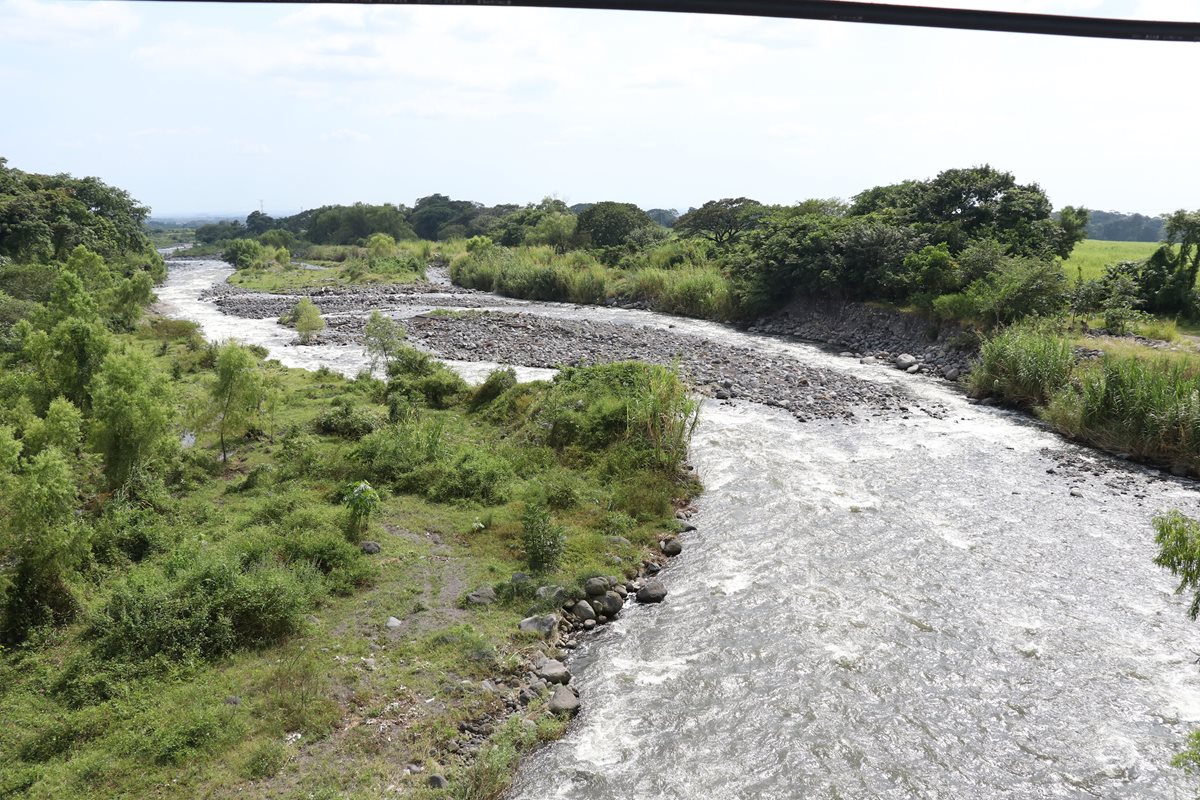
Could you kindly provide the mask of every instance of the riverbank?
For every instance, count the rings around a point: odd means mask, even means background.
[[[579,640],[568,666],[588,706],[563,743],[544,748],[523,768],[516,798],[699,795],[755,785],[761,797],[789,798],[800,784],[815,793],[881,795],[897,773],[914,785],[943,786],[973,800],[1013,791],[1087,791],[1119,798],[1170,798],[1188,783],[1165,766],[1189,727],[1188,702],[1200,691],[1185,653],[1196,632],[1186,621],[1169,577],[1151,567],[1149,535],[1138,535],[1156,507],[1195,503],[1188,484],[1069,445],[1008,413],[974,406],[939,382],[824,354],[805,346],[662,315],[625,315],[599,308],[525,306],[526,313],[703,334],[721,344],[753,348],[759,357],[884,383],[948,408],[949,414],[865,416],[852,426],[837,418],[797,424],[792,416],[745,403],[709,402],[697,436],[695,464],[711,491],[699,500],[684,552],[667,571],[668,601],[653,610],[633,607],[603,636]],[[285,331],[276,353],[285,360],[323,358],[353,374],[362,357],[353,347],[287,347]],[[996,726],[991,696],[1012,697],[1025,711],[1021,726]],[[905,758],[895,721],[903,719],[903,741],[953,755],[942,762]],[[854,769],[821,754],[832,739],[858,758]],[[1136,709],[1128,721],[1105,713],[1113,707]],[[929,680],[956,689],[929,696]],[[1020,748],[1035,736],[1039,756]],[[981,652],[998,670],[982,670]],[[791,755],[779,761],[780,740]],[[237,325],[217,320],[232,336]]]

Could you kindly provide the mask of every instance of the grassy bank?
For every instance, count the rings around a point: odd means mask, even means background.
[[[609,301],[640,304],[655,311],[705,319],[730,320],[738,315],[731,284],[717,263],[698,257],[683,258],[673,263],[669,256],[678,248],[675,242],[648,252],[647,257],[621,268],[606,266],[593,254],[577,250],[560,256],[550,246],[507,248],[485,244],[451,261],[451,278],[456,284],[516,298],[585,304],[602,304]]]
[[[474,390],[414,350],[392,350],[389,381],[286,369],[242,349],[214,349],[189,325],[156,318],[117,340],[119,349],[143,354],[177,402],[177,425],[200,432],[197,441],[114,494],[87,489],[73,531],[80,560],[64,579],[76,610],[65,622],[36,625],[25,639],[8,643],[0,664],[0,796],[375,798],[394,787],[411,796],[425,796],[424,778],[434,770],[449,776],[451,789],[436,796],[493,797],[505,785],[518,754],[563,728],[536,700],[508,724],[502,698],[482,683],[520,680],[525,659],[543,645],[515,627],[532,607],[547,607],[533,595],[538,585],[562,585],[573,591],[590,575],[632,574],[664,531],[675,529],[672,501],[698,489],[679,469],[696,408],[672,373],[634,363],[568,371],[552,383],[519,384],[504,371]],[[263,393],[241,425],[221,426],[210,411],[223,379],[241,374]],[[465,593],[494,584],[501,599],[491,606],[465,608]],[[493,731],[477,758],[469,758],[468,726]],[[347,490],[366,481],[377,500],[360,504]],[[368,556],[358,544],[377,541],[381,552]],[[80,469],[95,468],[95,456],[83,453]],[[514,573],[532,573],[531,581],[513,583]],[[222,462],[220,433],[229,452]]]
[[[1006,403],[1031,410],[1066,436],[1112,452],[1129,454],[1135,459],[1200,476],[1200,358],[1195,353],[1163,351],[1113,339],[1076,339],[1060,324],[1041,322],[1007,328],[983,342],[980,365],[970,376],[970,386],[977,395],[996,397]],[[1101,356],[1081,358],[1076,355],[1076,347],[1101,349]]]

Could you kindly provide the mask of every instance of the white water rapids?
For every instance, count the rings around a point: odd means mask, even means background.
[[[684,552],[662,573],[671,594],[660,607],[631,607],[578,651],[571,665],[585,708],[567,735],[524,762],[511,796],[523,800],[637,798],[923,798],[943,800],[1009,798],[1190,798],[1197,783],[1168,764],[1200,719],[1200,626],[1187,620],[1172,577],[1153,565],[1152,514],[1167,507],[1200,514],[1194,485],[1081,449],[1008,412],[977,406],[935,381],[828,355],[816,348],[640,312],[621,312],[633,324],[693,325],[705,335],[760,348],[766,358],[788,358],[903,386],[920,398],[941,403],[951,411],[941,420],[919,414],[837,422],[805,422],[754,404],[705,402],[691,454],[705,487]],[[364,364],[361,349],[342,346],[291,347],[294,334],[271,321],[226,317],[198,295],[230,271],[216,262],[175,262],[159,297],[165,312],[200,322],[207,337],[261,344],[287,365],[355,372]],[[571,314],[613,320],[606,310],[581,308]],[[458,365],[477,378],[494,365]]]

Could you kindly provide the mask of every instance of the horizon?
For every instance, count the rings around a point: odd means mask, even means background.
[[[1070,40],[1059,37],[680,14],[511,8],[246,5],[0,0],[0,78],[7,83],[10,125],[0,132],[0,150],[18,170],[93,175],[127,190],[161,219],[224,213],[194,209],[262,208],[274,217],[327,204],[404,203],[438,192],[491,205],[559,196],[569,204],[607,198],[681,211],[721,197],[748,196],[770,205],[852,195],[864,189],[985,163],[1045,189],[1053,204],[1156,215],[1194,206],[1200,159],[1188,159],[1200,114],[1164,76],[1194,74],[1197,48],[1182,43]],[[935,5],[1116,17],[1195,20],[1196,4],[1178,0],[944,0]]]

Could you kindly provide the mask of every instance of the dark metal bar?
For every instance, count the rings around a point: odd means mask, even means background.
[[[841,0],[573,0],[298,0],[303,3],[323,3],[379,5],[416,5],[559,8],[669,12],[786,18],[891,25],[1114,39],[1154,41],[1200,42],[1200,22],[1136,20],[979,10],[954,9]],[[223,2],[293,2],[297,0],[219,0]],[[209,0],[183,0],[201,2]]]

